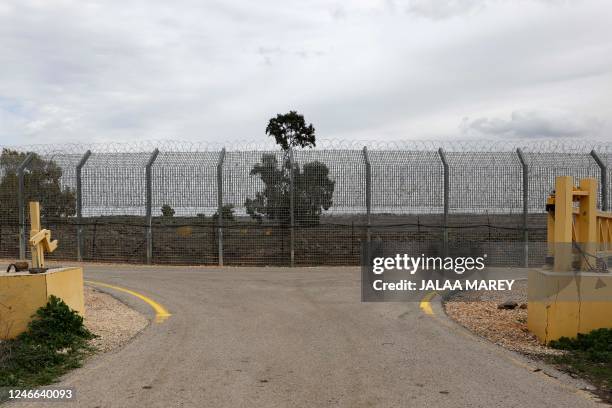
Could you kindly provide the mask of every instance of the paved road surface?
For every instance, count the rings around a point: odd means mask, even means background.
[[[86,277],[139,291],[167,307],[173,316],[161,324],[154,323],[124,348],[114,353],[94,357],[83,368],[69,374],[62,384],[77,388],[78,407],[336,407],[584,407],[599,406],[573,387],[539,372],[532,372],[523,365],[521,358],[472,336],[445,321],[422,313],[417,303],[360,304],[360,284],[358,268],[206,268],[106,266],[86,266]],[[108,290],[143,313],[153,316],[150,308],[136,297]]]

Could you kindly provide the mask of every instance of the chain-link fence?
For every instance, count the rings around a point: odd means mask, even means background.
[[[438,245],[467,247],[476,252],[492,254],[498,264],[518,266],[543,264],[546,253],[545,201],[559,175],[596,178],[601,186],[598,203],[601,209],[609,209],[612,186],[612,148],[609,143],[583,141],[558,143],[448,143],[418,142],[390,143],[322,143],[318,148],[283,151],[273,146],[244,145],[237,147],[171,142],[128,144],[50,146],[40,145],[4,148],[0,160],[0,256],[6,258],[28,257],[28,226],[27,201],[41,201],[43,223],[61,243],[58,250],[49,257],[56,259],[145,263],[232,265],[358,265],[362,241],[401,242],[418,252]]]

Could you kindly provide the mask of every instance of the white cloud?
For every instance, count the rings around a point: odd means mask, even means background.
[[[409,0],[406,8],[407,12],[420,16],[436,20],[443,19],[465,14],[470,14],[484,9],[489,1],[483,0]]]
[[[601,121],[591,117],[578,116],[570,112],[556,111],[513,111],[509,119],[483,117],[475,119],[464,118],[462,125],[462,131],[468,136],[492,136],[506,138],[510,137],[521,138],[548,138],[569,137],[573,138],[582,137],[600,138],[603,125]]]
[[[612,74],[612,7],[604,0],[561,2],[539,0],[503,1],[456,1],[360,0],[335,4],[320,0],[300,2],[197,1],[151,2],[146,0],[97,2],[84,0],[41,1],[15,0],[3,2],[0,11],[0,144],[76,141],[119,141],[166,138],[206,141],[262,139],[267,119],[277,113],[297,109],[313,122],[321,138],[393,138],[454,137],[463,118],[506,118],[514,112],[566,111],[569,118],[588,117],[601,124],[600,133],[610,130]],[[560,136],[577,124],[554,120],[561,125],[539,127]],[[516,123],[537,123],[537,119],[503,119],[516,129],[506,134],[523,136]],[[484,123],[470,127],[471,132],[502,128],[492,119],[484,119]]]

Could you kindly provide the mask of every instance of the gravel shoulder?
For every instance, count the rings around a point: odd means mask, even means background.
[[[85,314],[84,318],[86,327],[98,337],[92,340],[91,344],[101,352],[107,352],[118,348],[130,341],[136,335],[148,325],[148,319],[141,314],[110,295],[88,286],[84,286],[85,310]]]
[[[527,328],[527,281],[516,281],[512,290],[502,293],[494,291],[481,291],[461,292],[449,296],[443,303],[446,314],[451,318],[474,333],[494,343],[510,350],[533,356],[540,356],[544,354],[560,354],[560,352],[540,344],[535,336]],[[513,309],[499,309],[498,305],[507,301],[515,301],[519,306]]]
[[[450,318],[475,334],[509,350],[517,352],[537,361],[548,363],[572,377],[585,379],[585,375],[580,375],[571,367],[565,364],[557,364],[558,357],[566,355],[565,351],[556,349],[540,344],[535,335],[530,332],[527,327],[527,280],[517,281],[510,292],[480,291],[454,293],[446,297],[443,301],[443,309]],[[610,395],[609,390],[602,389],[589,384],[584,389],[593,392],[606,401],[610,401]],[[507,302],[516,302],[517,307],[509,309],[498,307]]]

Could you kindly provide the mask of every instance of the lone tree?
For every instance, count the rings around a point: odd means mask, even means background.
[[[61,186],[62,168],[52,160],[46,160],[34,153],[31,161],[24,173],[24,201],[42,201],[41,211],[42,217],[66,217],[76,215],[76,198],[74,190],[66,186]],[[0,184],[0,219],[17,221],[18,217],[18,204],[16,194],[18,190],[18,176],[17,172],[19,165],[26,159],[26,153],[8,149],[3,149],[0,155],[0,173],[2,177]]]
[[[335,183],[329,177],[329,169],[324,163],[317,161],[304,164],[302,170],[298,164],[291,164],[290,154],[293,147],[310,148],[315,146],[315,130],[312,124],[306,124],[303,116],[294,111],[285,114],[280,114],[270,120],[266,129],[266,134],[275,138],[276,143],[280,146],[283,152],[282,163],[279,163],[275,154],[263,154],[260,163],[256,164],[250,172],[251,176],[258,176],[264,183],[264,190],[256,193],[254,199],[248,198],[245,201],[246,212],[254,219],[261,222],[265,219],[286,224],[290,223],[291,181],[293,175],[294,213],[294,218],[297,223],[303,225],[318,224],[323,210],[327,210],[331,207]]]
[[[294,111],[284,114],[277,114],[276,118],[271,118],[266,128],[266,134],[274,137],[277,144],[286,152],[292,147],[307,147],[311,148],[316,146],[315,139],[315,130],[312,124],[307,125],[303,116]]]
[[[171,206],[167,204],[163,204],[163,205],[161,208],[162,216],[165,217],[173,217],[175,213],[175,211]]]

